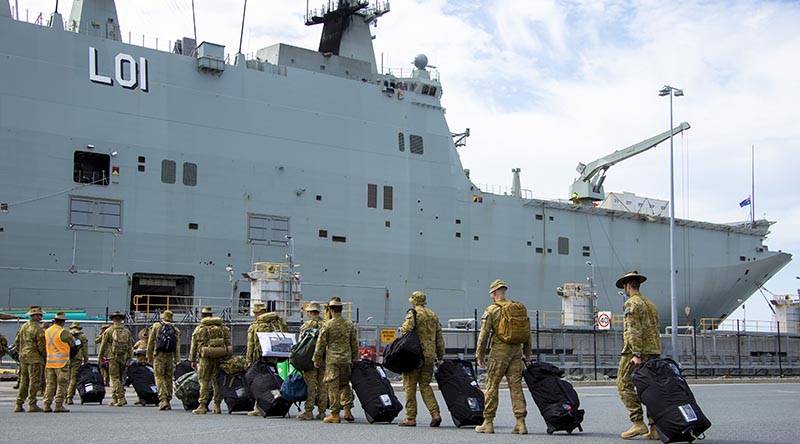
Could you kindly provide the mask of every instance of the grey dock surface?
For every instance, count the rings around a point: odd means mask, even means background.
[[[215,415],[193,415],[183,410],[178,400],[172,400],[173,411],[160,412],[154,407],[132,406],[135,396],[131,388],[127,389],[128,406],[117,408],[100,405],[73,405],[69,414],[13,413],[15,392],[12,382],[0,382],[0,418],[2,442],[17,443],[49,442],[82,443],[170,442],[174,444],[204,442],[219,444],[248,442],[405,443],[417,442],[436,443],[522,442],[527,443],[602,443],[647,442],[640,437],[626,442],[618,435],[628,427],[627,412],[620,403],[614,386],[576,386],[586,417],[583,424],[584,432],[546,434],[544,423],[527,391],[529,436],[517,436],[510,433],[514,423],[508,391],[501,390],[499,411],[495,423],[496,435],[479,435],[470,427],[458,429],[453,424],[440,393],[436,392],[444,419],[441,428],[434,429],[427,426],[430,418],[418,395],[419,412],[417,428],[398,428],[396,422],[404,417],[402,412],[394,424],[368,424],[356,400],[355,423],[324,424],[320,421],[296,421],[297,409],[293,406],[290,419],[247,417],[243,413]],[[690,383],[700,405],[713,424],[703,443],[799,443],[796,423],[797,413],[800,408],[800,380],[782,383]],[[397,396],[403,401],[402,389],[396,389]]]

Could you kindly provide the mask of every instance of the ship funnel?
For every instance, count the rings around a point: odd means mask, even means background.
[[[115,0],[74,0],[68,24],[69,30],[74,32],[117,41],[121,40],[120,35],[120,31],[116,7]]]
[[[521,168],[512,169],[513,177],[511,195],[515,197],[521,197],[521,189],[520,174]]]

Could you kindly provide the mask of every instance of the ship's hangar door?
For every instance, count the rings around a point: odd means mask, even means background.
[[[185,275],[146,274],[140,273],[134,273],[132,277],[131,294],[131,311],[150,313],[167,309],[181,313],[190,310],[193,306],[194,277]]]

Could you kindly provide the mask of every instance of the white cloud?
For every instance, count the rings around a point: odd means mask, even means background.
[[[689,120],[693,129],[675,141],[677,216],[719,222],[747,219],[747,208],[741,210],[737,203],[750,194],[750,145],[756,145],[756,216],[778,221],[767,243],[774,249],[800,253],[800,235],[796,229],[800,206],[795,175],[800,158],[800,128],[797,107],[800,85],[800,35],[795,31],[800,19],[800,5],[792,1],[662,1],[492,0],[394,0],[391,13],[380,19],[375,32],[376,57],[388,66],[408,68],[416,53],[426,53],[441,74],[448,120],[452,131],[473,130],[467,147],[459,150],[474,182],[511,185],[511,168],[522,167],[522,183],[539,197],[565,198],[579,161],[584,163],[668,129],[669,101],[656,93],[666,82],[685,89],[686,96],[674,100],[675,123]],[[246,54],[279,41],[316,49],[320,28],[303,26],[305,3],[297,1],[250,0],[244,42]],[[190,0],[151,1],[117,0],[122,29],[166,40],[192,35]],[[611,168],[605,190],[630,192],[661,199],[668,198],[669,147],[668,142]],[[225,0],[196,1],[199,39],[224,43],[232,53],[238,45],[242,1]],[[798,266],[791,264],[767,285],[775,292],[793,292],[797,285]],[[21,8],[43,11],[53,7],[50,0],[19,0]],[[68,17],[69,4],[61,10]]]

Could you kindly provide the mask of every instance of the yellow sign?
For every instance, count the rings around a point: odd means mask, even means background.
[[[393,342],[396,338],[396,330],[394,329],[382,329],[381,332],[381,342],[384,343],[389,343]]]

